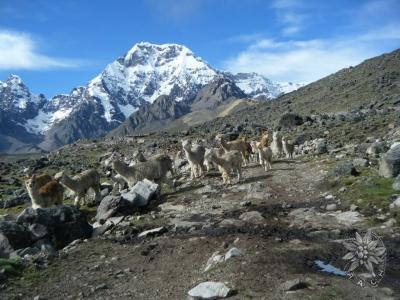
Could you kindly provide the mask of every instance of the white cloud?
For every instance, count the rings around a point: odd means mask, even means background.
[[[37,43],[33,40],[31,36],[25,33],[10,31],[0,30],[0,70],[15,70],[20,69],[35,70],[57,68],[71,68],[78,67],[79,62],[75,60],[71,60],[51,57],[39,53]]]
[[[381,54],[382,50],[380,40],[374,38],[375,34],[379,37],[379,32],[369,32],[358,37],[352,38],[321,39],[307,40],[276,41],[272,39],[262,39],[250,45],[243,51],[237,55],[223,62],[222,68],[234,72],[257,72],[273,80],[280,81],[311,82],[335,72],[343,68],[355,65],[370,57]]]
[[[287,36],[293,35],[303,30],[306,26],[306,22],[309,16],[303,12],[302,13],[303,7],[300,1],[290,0],[277,0],[273,2],[272,7],[274,8],[277,18],[278,22],[280,23],[282,27],[281,31],[282,35]]]

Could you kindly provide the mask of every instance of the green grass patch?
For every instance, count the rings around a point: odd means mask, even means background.
[[[341,180],[341,183],[347,187],[347,191],[342,195],[353,204],[357,200],[356,205],[360,207],[363,213],[368,214],[375,214],[374,206],[387,210],[391,202],[390,200],[390,196],[399,192],[392,188],[393,179],[380,177],[375,170],[369,169],[361,170],[360,176],[354,177],[355,176],[346,177]],[[359,198],[362,201],[357,201]]]
[[[24,269],[24,267],[18,260],[10,259],[0,258],[0,269],[3,268],[4,268],[5,272],[8,276],[20,276],[22,273]]]

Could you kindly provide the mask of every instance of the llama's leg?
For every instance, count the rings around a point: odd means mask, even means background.
[[[80,206],[80,195],[76,195],[74,202],[74,204],[78,209]]]
[[[190,168],[191,172],[190,179],[194,179],[195,177],[195,165],[192,163],[190,163]]]
[[[241,172],[241,168],[239,166],[236,171],[237,171],[238,178],[238,182],[240,182],[242,176]]]

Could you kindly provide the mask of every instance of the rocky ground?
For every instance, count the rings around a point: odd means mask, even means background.
[[[243,180],[237,184],[223,186],[217,172],[212,172],[203,178],[190,182],[185,175],[178,178],[179,186],[175,192],[164,188],[161,197],[152,204],[152,208],[118,220],[114,226],[98,237],[76,242],[62,250],[41,269],[30,267],[22,271],[22,277],[11,277],[0,291],[1,299],[129,299],[186,299],[189,291],[201,282],[210,281],[223,282],[231,290],[230,299],[397,299],[400,295],[400,260],[398,215],[389,208],[390,200],[385,198],[396,192],[390,188],[393,181],[380,180],[375,167],[357,167],[358,176],[354,176],[343,167],[338,168],[344,158],[329,155],[299,157],[293,160],[279,160],[274,163],[272,171],[266,172],[255,164],[246,167]],[[387,249],[388,259],[385,275],[378,288],[359,288],[348,278],[324,272],[315,263],[319,260],[343,269],[344,261],[340,259],[346,252],[340,240],[354,237],[355,231],[364,232],[367,228],[373,229],[380,235]],[[369,189],[381,191],[377,199],[385,199],[382,206],[366,201],[363,193]],[[161,231],[140,238],[137,233],[161,227]],[[220,258],[230,250],[239,255],[226,260]],[[339,172],[340,176],[330,176],[335,172]],[[90,208],[84,208],[90,217]]]

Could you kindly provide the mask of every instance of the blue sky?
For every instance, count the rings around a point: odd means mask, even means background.
[[[257,72],[273,80],[282,81],[310,82],[350,65],[356,65],[364,59],[400,48],[400,0],[339,0],[335,1],[299,0],[277,0],[273,1],[257,0],[238,1],[234,0],[112,0],[74,0],[0,0],[0,80],[4,80],[11,74],[19,74],[32,91],[50,97],[58,93],[68,93],[73,87],[85,84],[99,73],[108,64],[126,52],[137,42],[146,41],[157,43],[177,43],[185,45],[216,68],[236,72]]]

